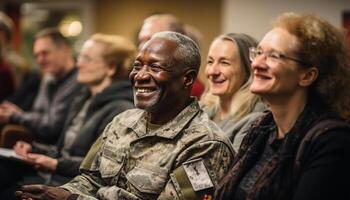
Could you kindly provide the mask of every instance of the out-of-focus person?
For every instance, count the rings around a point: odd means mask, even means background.
[[[28,110],[32,105],[39,88],[41,76],[40,72],[34,68],[19,54],[12,48],[12,36],[14,29],[13,20],[4,13],[0,11],[0,52],[1,56],[0,61],[1,64],[0,69],[0,82],[0,103],[5,99],[10,101],[18,105],[21,109]]]
[[[141,49],[145,42],[147,42],[152,36],[154,34],[158,32],[167,31],[171,31],[180,33],[188,36],[192,39],[198,44],[200,38],[196,38],[195,34],[191,28],[186,29],[186,27],[190,27],[189,26],[185,26],[177,17],[171,14],[155,14],[150,16],[145,19],[141,28],[138,35],[139,49]],[[197,78],[194,83],[192,88],[191,95],[200,98],[204,90],[204,87],[200,80]]]
[[[67,39],[56,29],[48,28],[37,33],[34,44],[33,51],[37,61],[45,75],[40,87],[40,89],[33,106],[29,111],[24,111],[16,105],[10,102],[6,101],[0,104],[0,124],[13,124],[20,125],[28,129],[34,138],[45,143],[55,143],[57,140],[62,130],[64,121],[68,112],[68,108],[71,102],[71,101],[80,89],[81,85],[76,79],[77,71],[71,48]]]
[[[168,14],[157,14],[149,16],[145,19],[141,28],[138,35],[138,40],[139,44],[138,45],[139,51],[143,46],[155,33],[165,31],[172,31],[177,32],[183,34],[185,34],[184,26],[182,22],[176,17],[174,15]]]
[[[6,98],[14,93],[15,89],[14,75],[9,65],[4,58],[3,54],[1,52],[3,46],[0,42],[0,102],[1,102]]]

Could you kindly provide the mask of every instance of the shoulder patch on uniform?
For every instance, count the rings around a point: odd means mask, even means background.
[[[197,159],[185,162],[182,164],[185,172],[194,190],[194,191],[198,191],[214,187],[214,185],[205,166],[204,162],[202,158],[198,158],[200,159]]]

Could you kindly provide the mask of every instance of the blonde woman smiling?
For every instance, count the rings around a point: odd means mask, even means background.
[[[230,139],[233,144],[234,149],[237,153],[246,129],[249,129],[250,122],[254,120],[262,112],[260,112],[265,106],[259,101],[259,97],[253,94],[248,90],[252,79],[252,75],[249,57],[249,48],[257,45],[257,41],[248,35],[239,33],[228,33],[230,34],[221,35],[214,40],[211,45],[208,54],[205,72],[209,85],[201,101],[203,108],[209,115],[213,121],[217,123],[220,127]]]

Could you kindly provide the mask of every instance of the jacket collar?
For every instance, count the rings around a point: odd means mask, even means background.
[[[156,136],[171,139],[178,135],[183,128],[189,123],[194,116],[199,112],[200,108],[197,100],[193,100],[191,104],[190,104],[183,110],[173,119],[168,122],[157,129],[149,132],[150,133],[146,133],[147,116],[147,112],[142,110],[143,111],[138,112],[134,117],[131,117],[124,121],[123,124],[128,127],[132,129],[138,136],[139,137],[152,136]]]

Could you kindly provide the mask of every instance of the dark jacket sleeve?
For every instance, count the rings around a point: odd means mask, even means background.
[[[11,94],[15,91],[14,78],[14,77],[9,68],[6,67],[8,66],[3,65],[4,66],[0,66],[0,102],[6,97]],[[2,65],[2,64],[0,61],[0,65]]]
[[[32,144],[32,153],[41,154],[43,154],[54,158],[57,157],[58,153],[57,146],[53,145],[51,145],[40,143],[34,141]]]
[[[44,142],[50,143],[54,143],[58,137],[63,126],[65,117],[67,113],[68,109],[68,102],[62,101],[56,104],[54,109],[47,113],[25,112],[17,114],[12,115],[10,122],[24,126],[31,130],[37,139]]]
[[[84,157],[71,157],[67,158],[62,157],[58,158],[58,163],[56,171],[57,174],[67,177],[73,177],[79,174],[79,167]]]
[[[61,133],[70,103],[74,96],[81,87],[81,85],[76,82],[75,77],[71,77],[68,81],[63,84],[57,91],[53,97],[51,102],[46,104],[46,108],[40,108],[40,104],[40,100],[44,99],[44,104],[46,100],[47,102],[45,95],[47,95],[45,91],[40,91],[38,95],[37,100],[35,104],[39,106],[36,110],[35,105],[33,111],[19,113],[11,116],[10,121],[12,123],[24,126],[31,130],[36,138],[42,142],[54,144]]]
[[[120,113],[128,109],[133,108],[133,103],[129,101],[120,101],[116,104],[110,105],[104,109],[108,110],[104,116],[99,123],[95,123],[99,126],[96,128],[95,139],[93,142],[101,135],[104,129],[107,125],[110,121],[111,122],[114,117]],[[56,172],[57,174],[70,177],[73,177],[79,174],[79,167],[85,155],[84,156],[80,156],[60,157],[58,160],[58,164]],[[92,144],[91,142],[90,147]],[[87,153],[86,151],[85,154]]]
[[[300,180],[297,186],[293,200],[305,200],[316,199],[320,200],[337,199],[350,199],[348,180],[350,180],[350,133],[344,131],[334,130],[323,134],[312,143],[307,151],[303,160],[301,175]]]

